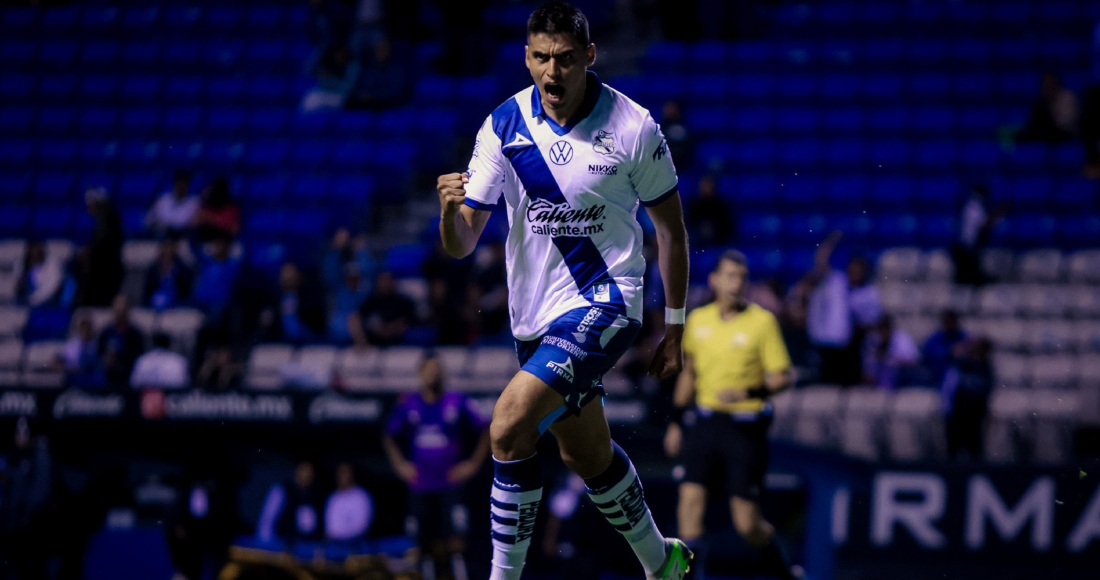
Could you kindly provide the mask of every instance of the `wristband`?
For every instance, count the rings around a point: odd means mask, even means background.
[[[684,325],[686,320],[686,308],[679,308],[675,309],[665,307],[665,323],[668,324]]]
[[[759,386],[747,389],[747,397],[755,399],[765,399],[770,396],[771,392],[766,386]]]

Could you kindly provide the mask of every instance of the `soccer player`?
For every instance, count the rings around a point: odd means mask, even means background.
[[[690,425],[685,436],[678,422],[670,424],[666,437],[666,450],[673,456],[682,455],[684,478],[679,491],[679,535],[693,550],[700,551],[704,532],[703,525],[708,488],[714,481],[724,481],[724,489],[710,490],[728,496],[735,529],[750,545],[760,550],[765,564],[780,578],[793,578],[792,571],[772,526],[762,517],[759,504],[768,460],[767,432],[773,412],[766,399],[789,387],[793,379],[792,367],[775,315],[743,298],[748,285],[748,266],[744,255],[733,249],[723,254],[708,280],[715,297],[714,302],[694,310],[687,319],[683,343],[685,353],[684,366],[676,385],[674,404],[681,409],[694,405],[694,411],[684,413],[684,423]],[[701,555],[696,576],[702,578],[704,559]]]
[[[491,580],[519,579],[543,492],[535,443],[547,429],[556,436],[564,463],[586,481],[587,492],[608,520],[630,543],[649,579],[683,579],[692,556],[681,541],[661,536],[647,507],[635,469],[621,448],[612,441],[602,406],[602,376],[636,340],[642,314],[642,231],[634,216],[642,204],[656,228],[666,303],[666,333],[648,370],[657,377],[669,377],[680,370],[688,263],[687,244],[675,171],[663,134],[648,112],[586,70],[597,58],[584,14],[566,3],[552,1],[535,10],[527,22],[526,64],[535,83],[498,106],[480,128],[467,172],[440,176],[437,185],[442,208],[440,231],[445,250],[456,259],[471,254],[495,204],[503,198],[511,225],[506,244],[511,324],[522,369],[508,384],[496,404],[490,429],[495,476],[491,497],[493,553]]]

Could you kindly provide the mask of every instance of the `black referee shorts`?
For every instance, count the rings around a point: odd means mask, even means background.
[[[724,490],[727,497],[734,496],[754,501],[761,497],[769,456],[767,433],[771,423],[771,416],[763,416],[753,420],[735,420],[733,416],[722,413],[700,414],[694,425],[687,428],[682,450],[682,463],[685,473],[683,481],[702,485],[712,492],[719,489]]]

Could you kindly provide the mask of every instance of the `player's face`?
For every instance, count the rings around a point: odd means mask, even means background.
[[[529,36],[526,51],[526,64],[539,91],[543,106],[551,110],[570,114],[578,108],[583,100],[585,92],[587,67],[595,61],[595,45],[581,46],[569,35],[540,33]]]
[[[709,281],[710,287],[714,291],[716,300],[722,305],[731,305],[736,304],[742,300],[748,281],[748,271],[746,267],[728,260],[721,260],[717,269],[710,274]]]

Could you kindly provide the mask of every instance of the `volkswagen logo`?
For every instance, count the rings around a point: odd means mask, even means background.
[[[566,141],[562,140],[554,143],[550,149],[550,158],[553,163],[557,165],[564,165],[570,162],[573,156],[573,147]]]

